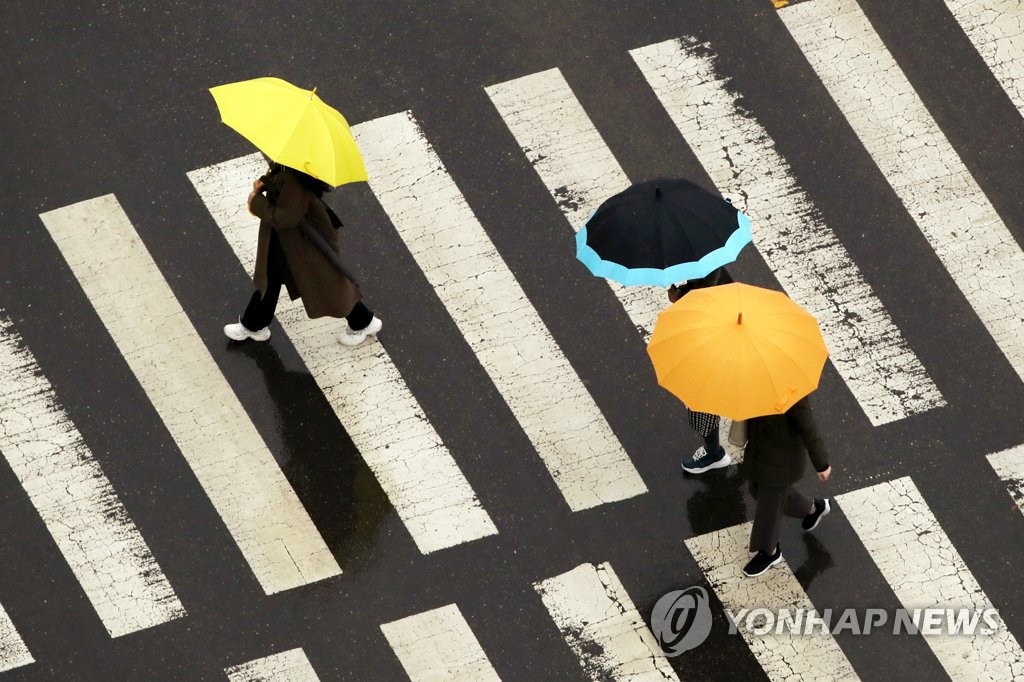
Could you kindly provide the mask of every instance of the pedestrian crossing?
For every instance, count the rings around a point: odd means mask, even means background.
[[[345,581],[345,559],[328,548],[159,268],[115,196],[105,195],[40,214],[43,224],[257,579],[266,595]],[[635,463],[640,453],[628,452],[493,242],[411,110],[353,126],[370,174],[370,188],[461,335],[532,445],[572,513],[605,512],[651,494]],[[714,184],[753,219],[757,251],[788,294],[819,317],[837,373],[874,428],[948,407],[946,398],[807,191],[798,185],[779,146],[740,101],[715,59],[714,46],[683,37],[630,50],[631,59]],[[779,9],[783,23],[1007,360],[1024,379],[1020,307],[1024,255],[853,0],[810,0]],[[163,574],[156,559],[14,329],[0,312],[0,447],[112,638],[190,617],[171,585],[190,577]],[[389,335],[352,350],[336,344],[336,320],[306,320],[302,307],[283,300],[276,320],[389,499],[419,552],[467,551],[502,534],[462,470],[389,355]],[[631,182],[559,69],[554,68],[482,88],[571,228],[577,229],[601,200]],[[611,562],[597,557],[558,574],[535,576],[532,589],[550,618],[552,628],[537,637],[561,639],[587,680],[681,679],[677,664],[662,651],[648,628],[650,587],[620,579]],[[945,533],[921,491],[906,475],[836,495],[847,525],[905,608],[939,604],[998,609]],[[410,680],[513,679],[516,672],[487,653],[511,643],[478,638],[471,625],[472,602],[448,603],[375,624]],[[753,580],[741,576],[749,523],[679,540],[680,563],[692,560],[721,605],[728,609],[817,606],[786,563]],[[242,267],[252,271],[257,223],[242,205],[253,178],[264,172],[259,154],[188,171],[189,180]],[[862,673],[835,636],[754,635],[741,631],[748,650],[769,679],[857,679]],[[1024,26],[996,0],[946,2],[1011,98],[1024,45]],[[1024,651],[1007,625],[992,636],[923,638],[951,679],[1024,677]],[[230,680],[317,680],[320,661],[305,648],[295,648],[223,669]],[[609,285],[644,342],[664,302],[664,292]],[[1024,445],[988,455],[992,470],[1024,513]],[[0,671],[31,665],[34,659],[7,612],[0,606]],[[899,106],[862,98],[874,88]]]

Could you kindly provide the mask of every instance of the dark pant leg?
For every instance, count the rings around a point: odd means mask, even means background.
[[[259,290],[255,290],[240,320],[243,326],[250,331],[257,331],[267,326],[273,319],[281,287],[281,282],[268,283],[266,294],[261,296]]]
[[[788,488],[784,488],[760,485],[751,480],[748,489],[756,502],[749,547],[750,551],[762,551],[769,554],[774,552],[778,543],[779,527]]]
[[[724,449],[720,443],[719,428],[716,426],[712,432],[708,435],[703,436],[705,451],[712,456],[724,454]]]
[[[366,328],[373,319],[374,313],[360,301],[355,304],[349,315],[345,316],[349,326],[354,331],[358,331]]]
[[[785,499],[783,507],[783,512],[786,516],[794,518],[803,518],[813,511],[814,505],[814,500],[801,492],[791,485],[786,491]]]

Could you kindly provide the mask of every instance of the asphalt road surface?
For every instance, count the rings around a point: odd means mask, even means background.
[[[184,3],[6,1],[0,9],[5,174],[0,265],[0,664],[4,680],[287,680],[966,679],[1024,678],[1024,513],[1024,144],[1024,39],[1020,6],[994,0],[669,1]],[[735,279],[784,291],[819,317],[831,354],[813,403],[835,470],[827,485],[807,475],[804,491],[833,498],[833,512],[812,535],[788,521],[780,538],[785,561],[756,580],[740,576],[752,503],[735,466],[689,477],[678,466],[698,445],[681,403],[657,385],[644,345],[665,292],[624,290],[592,276],[574,258],[573,233],[603,198],[635,181],[683,175],[729,198],[753,219],[754,242],[729,269]],[[220,331],[248,301],[255,225],[242,206],[261,165],[248,142],[221,122],[208,87],[268,74],[311,88],[346,115],[366,160],[371,181],[341,187],[327,197],[345,222],[341,242],[369,304],[385,322],[379,337],[352,351],[334,342],[338,327],[283,303],[267,344],[229,342]],[[999,611],[995,634],[939,636],[847,631],[804,635],[731,633],[725,609],[899,610],[935,606]],[[662,649],[649,622],[663,594],[702,587],[713,619],[707,639],[682,654]]]

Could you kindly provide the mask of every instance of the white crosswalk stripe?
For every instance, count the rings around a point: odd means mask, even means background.
[[[319,678],[310,663],[302,648],[296,648],[228,668],[224,671],[230,682],[319,682]]]
[[[1024,3],[1020,0],[944,0],[946,4],[992,72],[1019,111],[1024,115]]]
[[[987,456],[989,462],[1001,480],[1005,482],[1011,497],[1019,510],[1024,514],[1024,444],[1016,447],[1007,449]]]
[[[185,615],[185,611],[136,526],[74,424],[58,404],[57,397],[31,353],[24,346],[4,313],[0,310],[0,451],[16,474],[110,635],[115,637],[151,627]]]
[[[946,404],[943,398],[847,252],[790,172],[789,165],[776,149],[775,143],[753,116],[744,113],[738,103],[739,94],[729,90],[727,78],[719,74],[709,46],[679,38],[630,51],[632,56],[683,136],[720,190],[751,217],[754,242],[787,294],[817,317],[828,346],[831,360],[873,425],[887,424]]]
[[[506,265],[410,113],[399,113],[354,126],[353,130],[367,165],[372,189],[473,351],[533,444],[572,510],[576,511],[643,494],[647,489],[607,422]]]
[[[840,495],[836,497],[848,519],[904,607],[909,609],[944,605],[981,610],[994,607],[931,511],[911,479],[905,477]],[[1004,625],[993,634],[922,635],[952,679],[1019,679],[1024,673],[1024,652],[1011,632]]]
[[[810,611],[815,608],[785,560],[760,576],[748,579],[741,570],[750,558],[747,551],[751,524],[746,523],[685,540],[685,544],[700,566],[712,588],[725,608],[736,614],[753,607],[773,610],[788,609],[792,611],[799,609]],[[830,633],[815,630],[805,635],[785,631],[753,636],[747,628],[739,627],[738,631],[744,638],[768,677],[773,680],[797,679],[802,680],[846,680],[859,679],[848,660]]]
[[[3,606],[0,604],[0,673],[34,663],[34,659],[28,649]]]
[[[628,680],[679,680],[659,646],[609,563],[599,565],[583,564],[563,574],[538,582],[534,586],[568,644],[580,660],[583,669],[590,679],[614,682]]]
[[[117,346],[232,535],[264,590],[271,594],[340,574],[340,568],[176,299],[114,195],[106,195],[45,213],[40,216]]]
[[[578,232],[585,221],[604,200],[629,186],[629,180],[595,128],[558,69],[552,69],[485,88],[487,93],[573,229]],[[627,287],[609,280],[609,285],[646,342],[650,338],[657,315],[668,305],[664,291],[654,287]]]
[[[1024,380],[1024,318],[1019,305],[1024,298],[1024,253],[935,122],[855,0],[813,0],[779,10],[782,19],[856,133],[955,282],[1018,375]]]
[[[337,340],[343,322],[332,318],[309,320],[300,304],[282,300],[276,317],[299,352],[343,426],[383,488],[420,550],[427,553],[497,533],[497,529],[431,424],[382,345],[371,342],[356,348],[343,347]],[[254,270],[259,221],[246,210],[244,202],[254,180],[267,170],[259,153],[188,173],[191,180],[247,272]]]
[[[456,604],[451,604],[380,625],[381,629],[412,682],[483,682],[496,681],[500,679]]]

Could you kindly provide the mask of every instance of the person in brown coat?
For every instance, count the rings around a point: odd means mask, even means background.
[[[272,164],[269,173],[256,180],[248,199],[249,212],[261,219],[253,281],[256,289],[238,322],[224,326],[224,332],[230,339],[265,341],[270,338],[269,324],[273,318],[282,284],[286,287],[291,300],[300,298],[310,319],[328,316],[347,319],[339,341],[352,347],[380,331],[383,322],[362,302],[360,290],[341,262],[338,254],[337,233],[341,223],[322,200],[323,192],[331,190],[327,184],[300,171],[278,164]]]
[[[831,475],[828,454],[814,421],[809,402],[805,396],[783,414],[758,417],[747,420],[747,444],[741,470],[749,480],[749,492],[757,500],[748,550],[756,553],[743,570],[747,576],[759,576],[782,559],[781,548],[778,542],[781,515],[802,519],[802,527],[805,532],[815,529],[822,518],[830,512],[831,505],[828,499],[811,499],[793,487],[803,476],[808,455],[820,480],[827,481]]]

